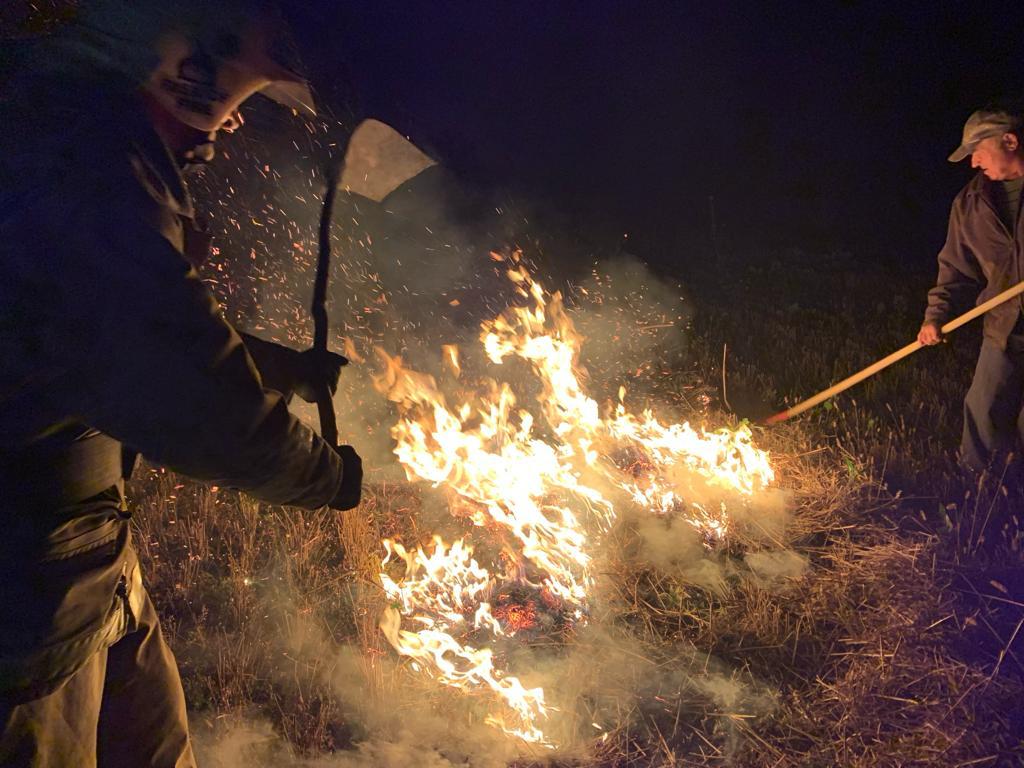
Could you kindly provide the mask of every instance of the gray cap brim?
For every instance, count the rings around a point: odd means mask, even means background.
[[[970,148],[964,145],[960,145],[948,158],[948,162],[957,163],[967,158],[973,152]]]
[[[308,85],[304,82],[274,81],[260,90],[261,94],[282,105],[295,110],[301,115],[308,117],[316,117],[317,113],[312,93]]]

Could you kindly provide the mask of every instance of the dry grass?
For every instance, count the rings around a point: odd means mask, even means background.
[[[165,630],[173,637],[191,709],[200,717],[258,713],[272,719],[286,740],[307,751],[332,750],[349,745],[354,739],[331,684],[333,670],[318,651],[326,643],[359,643],[369,660],[383,651],[375,626],[382,600],[372,585],[380,536],[375,519],[379,512],[373,497],[358,510],[342,514],[303,512],[265,507],[238,493],[211,490],[173,477],[160,469],[149,469],[131,484],[143,513],[138,516],[137,545],[146,566],[148,588],[162,613]],[[387,496],[392,504],[400,504],[400,497]],[[372,676],[370,660],[366,674]]]
[[[901,531],[892,521],[899,504],[865,468],[836,461],[835,453],[815,447],[801,426],[788,426],[759,436],[775,454],[782,483],[792,491],[793,519],[783,542],[811,560],[807,575],[783,584],[763,584],[742,569],[743,542],[736,542],[719,556],[737,564],[726,590],[712,593],[677,575],[641,566],[626,556],[608,561],[607,621],[631,634],[637,652],[651,668],[680,669],[680,644],[693,650],[684,667],[712,663],[748,688],[768,693],[775,705],[764,711],[725,710],[698,686],[680,687],[676,698],[653,707],[640,696],[616,698],[618,726],[605,741],[590,744],[590,758],[571,761],[581,765],[901,766],[1012,765],[1024,755],[1012,718],[1019,717],[1020,664],[999,628],[990,629],[1005,644],[1000,658],[975,658],[972,630],[986,630],[976,603],[950,587],[953,575],[944,541],[932,533]],[[360,510],[342,515],[264,508],[239,495],[175,482],[170,476],[154,469],[133,485],[141,507],[138,538],[152,590],[179,655],[194,716],[205,723],[223,717],[256,716],[272,722],[277,732],[307,755],[347,748],[359,740],[395,735],[366,732],[338,689],[335,647],[359,647],[359,695],[386,701],[402,686],[417,685],[395,669],[375,624],[383,603],[374,583],[381,537],[398,533],[415,540],[416,497],[408,486],[376,487]],[[618,530],[624,553],[631,532]]]
[[[758,444],[772,450],[781,485],[790,492],[791,520],[770,549],[788,548],[810,564],[803,576],[765,582],[744,565],[744,554],[764,547],[763,538],[738,535],[712,557],[726,577],[718,589],[701,588],[683,572],[650,567],[635,558],[636,532],[625,522],[609,537],[601,583],[602,623],[629,639],[629,673],[599,681],[607,690],[595,693],[584,658],[562,694],[575,702],[577,720],[610,715],[615,728],[561,764],[600,766],[936,766],[1007,766],[1024,764],[1024,653],[1017,644],[1024,619],[1020,571],[1019,494],[990,477],[964,487],[954,474],[947,448],[955,444],[957,377],[929,374],[923,354],[918,366],[880,381],[808,419],[756,433]],[[383,600],[375,581],[382,537],[397,534],[412,542],[430,531],[417,531],[418,491],[405,484],[374,487],[359,510],[341,515],[266,508],[232,492],[214,492],[151,469],[131,484],[139,507],[138,540],[152,592],[179,655],[190,704],[200,725],[243,716],[263,718],[304,755],[347,749],[359,741],[397,737],[395,731],[369,732],[362,712],[393,708],[396,724],[412,712],[436,708],[444,718],[472,718],[400,668],[376,627]],[[844,338],[851,368],[875,354],[906,319],[879,312],[872,327],[860,316],[860,348],[849,340],[849,317],[838,311],[813,324],[799,311],[762,308],[760,344],[733,352],[729,384],[774,396],[808,394],[842,368],[826,351],[830,339]],[[742,338],[742,326],[710,301],[695,342],[695,388],[712,395],[720,355],[712,352],[723,336]],[[966,346],[941,351],[930,363],[942,367],[970,356]],[[785,350],[789,365],[769,379],[765,359]],[[796,335],[809,326],[817,343],[794,348]],[[673,681],[669,689],[650,687],[651,676]],[[733,706],[714,687],[738,692]]]

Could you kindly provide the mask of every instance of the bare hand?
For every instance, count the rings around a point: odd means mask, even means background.
[[[940,324],[933,322],[927,322],[921,328],[918,334],[917,339],[921,344],[929,346],[937,344],[944,340]]]

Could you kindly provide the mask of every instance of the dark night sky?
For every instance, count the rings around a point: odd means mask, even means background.
[[[320,3],[315,28],[306,30],[307,43],[326,71],[344,64],[369,113],[393,123],[467,179],[513,191],[530,200],[631,233],[635,240],[679,246],[707,237],[709,196],[714,194],[723,233],[736,243],[838,245],[861,251],[906,251],[913,258],[930,258],[943,240],[949,202],[971,173],[944,160],[958,142],[963,121],[974,107],[996,95],[1019,93],[1024,80],[1021,4],[937,3],[684,3],[590,0],[586,2],[454,3],[346,3]]]
[[[1018,2],[646,2],[634,0],[469,1],[297,0],[289,4],[320,91],[355,88],[367,114],[394,124],[466,180],[493,190],[506,190],[537,209],[570,216],[586,228],[628,233],[643,255],[666,262],[709,241],[708,197],[714,195],[722,237],[733,246],[841,247],[859,253],[885,253],[928,265],[941,244],[951,199],[972,173],[967,165],[953,166],[944,160],[958,142],[963,121],[974,108],[996,96],[1024,96],[1024,4]],[[29,8],[74,5],[75,0],[16,1],[14,19],[30,15]]]

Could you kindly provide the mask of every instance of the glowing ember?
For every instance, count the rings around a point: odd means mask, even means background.
[[[532,599],[522,603],[505,603],[494,609],[494,615],[501,625],[507,627],[513,632],[532,629],[536,626],[537,618],[537,605]]]
[[[583,391],[577,369],[581,341],[557,293],[548,294],[513,255],[508,275],[525,302],[482,324],[481,341],[489,360],[497,366],[514,357],[526,361],[540,386],[538,415],[519,404],[509,383],[499,382],[452,408],[432,377],[404,368],[401,359],[379,352],[385,368],[376,386],[401,408],[401,417],[392,431],[396,453],[410,478],[442,485],[458,499],[460,513],[503,538],[497,574],[478,562],[464,539],[448,545],[436,536],[431,547],[410,552],[397,542],[384,541],[386,555],[381,581],[393,605],[380,622],[393,647],[443,684],[464,690],[491,691],[498,705],[488,721],[525,741],[551,746],[541,727],[549,712],[542,688],[529,688],[504,670],[492,647],[479,647],[487,634],[494,641],[538,628],[543,615],[557,613],[568,622],[585,622],[592,583],[590,542],[616,519],[616,508],[631,504],[655,514],[679,516],[698,529],[711,546],[726,535],[730,523],[722,493],[750,497],[774,480],[767,453],[754,448],[748,427],[705,432],[686,424],[662,424],[650,409],[635,415],[626,410],[626,391],[620,388],[618,402],[604,417],[598,404]],[[457,349],[444,347],[447,368],[460,374]],[[405,572],[396,579],[387,572],[400,560]]]

